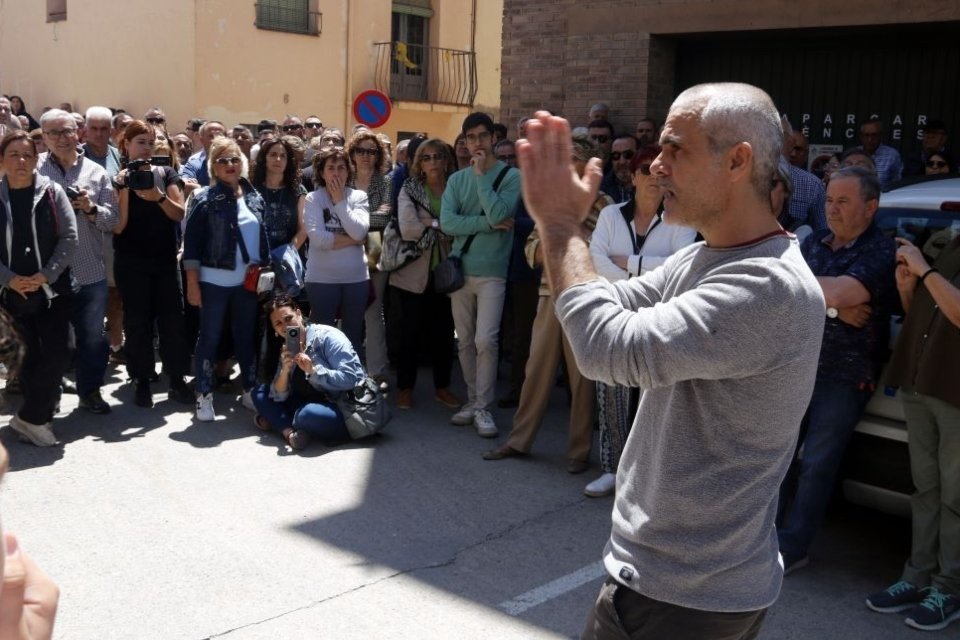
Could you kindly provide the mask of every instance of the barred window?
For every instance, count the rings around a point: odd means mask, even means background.
[[[311,0],[259,0],[255,2],[256,12],[256,26],[261,29],[316,35],[320,34],[319,23],[319,12],[311,10]]]

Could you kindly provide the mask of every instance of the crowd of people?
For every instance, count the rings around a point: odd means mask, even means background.
[[[27,348],[24,362],[6,390],[24,397],[9,426],[38,447],[57,444],[52,424],[63,392],[75,387],[81,409],[97,416],[112,411],[100,392],[109,361],[127,366],[134,405],[153,407],[158,354],[170,401],[194,406],[198,422],[214,421],[213,389],[233,383],[259,429],[277,431],[292,449],[350,438],[335,398],[369,376],[384,384],[395,370],[396,408],[412,411],[419,365],[430,363],[435,400],[450,408],[452,424],[472,426],[481,438],[499,436],[494,408],[515,409],[507,439],[482,455],[490,461],[529,456],[562,364],[570,403],[566,470],[586,472],[597,424],[602,474],[583,488],[590,498],[617,494],[604,598],[614,598],[617,585],[693,609],[751,611],[742,638],[757,631],[775,588],[763,565],[770,549],[781,554],[784,574],[800,569],[825,514],[842,456],[886,361],[890,314],[908,312],[895,360],[911,432],[924,433],[924,442],[909,441],[916,485],[914,549],[901,580],[866,601],[877,611],[908,611],[907,623],[922,629],[941,628],[960,615],[960,502],[957,495],[956,436],[944,434],[960,417],[960,397],[945,372],[958,353],[960,240],[952,240],[933,265],[910,241],[885,236],[874,222],[880,192],[907,174],[955,172],[943,122],[929,122],[917,154],[906,162],[882,142],[883,124],[873,118],[860,127],[862,145],[810,162],[805,137],[776,116],[765,94],[736,85],[730,90],[753,105],[755,122],[705,115],[708,104],[729,108],[720,88],[682,94],[664,125],[645,117],[633,131],[616,131],[603,104],[593,106],[582,128],[545,113],[518,121],[515,136],[485,113],[470,114],[452,143],[423,133],[398,143],[359,124],[347,134],[312,116],[260,121],[256,129],[193,117],[177,132],[159,107],[141,117],[95,105],[81,115],[65,103],[33,120],[18,97],[0,98],[0,233],[0,305],[12,316]],[[664,501],[687,505],[692,489],[715,501],[695,517],[664,514]],[[693,487],[682,470],[695,464],[727,476],[714,487]],[[696,548],[669,538],[696,525],[717,535]],[[714,565],[711,587],[691,587],[703,565],[714,564],[744,564],[726,576]],[[440,281],[452,257],[458,259],[463,281],[445,291]],[[670,579],[654,584],[636,568],[646,562],[669,569]],[[778,388],[779,403],[758,404],[757,381]],[[510,390],[497,400],[495,390],[502,361],[509,365]],[[450,388],[455,353],[463,373],[466,398]],[[765,587],[747,596],[726,583],[741,578]],[[718,488],[747,485],[735,509]],[[692,559],[682,567],[665,563],[658,552]],[[752,312],[765,318],[766,330],[741,321]],[[729,537],[735,528],[753,541],[751,550]],[[724,183],[712,164],[724,153]],[[590,624],[604,629],[599,603]],[[293,285],[279,274],[281,264],[295,274]],[[734,222],[734,204],[749,212]],[[649,513],[664,518],[651,530]],[[541,151],[563,149],[559,160]],[[277,277],[264,288],[269,266]]]

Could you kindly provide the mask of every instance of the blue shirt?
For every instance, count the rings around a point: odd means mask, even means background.
[[[793,192],[788,203],[788,215],[797,222],[791,228],[806,224],[816,231],[827,229],[825,214],[825,189],[822,182],[812,174],[797,167],[789,165],[790,175],[793,185]]]
[[[901,156],[894,148],[881,144],[871,157],[875,164],[878,177],[882,188],[886,188],[891,184],[900,180],[902,176],[903,166]]]
[[[258,258],[260,254],[260,234],[259,223],[256,217],[247,206],[244,198],[237,198],[238,222],[242,238],[252,262],[259,262]],[[243,259],[239,243],[237,243],[236,258],[236,267],[232,270],[201,266],[199,278],[202,282],[224,287],[232,287],[242,285],[248,265]]]
[[[855,278],[866,288],[870,295],[869,303],[873,310],[868,323],[864,328],[856,328],[837,318],[826,318],[817,374],[818,380],[829,380],[864,388],[874,386],[878,379],[880,366],[885,358],[889,340],[889,316],[895,304],[896,291],[894,277],[896,245],[892,238],[883,234],[877,225],[872,225],[850,243],[834,251],[829,244],[834,236],[829,229],[813,232],[801,245],[802,254],[815,276],[835,277],[848,276]]]
[[[183,179],[194,179],[202,186],[209,186],[210,182],[207,161],[207,155],[205,150],[201,150],[188,158],[187,162],[182,165],[180,169],[180,177]]]
[[[314,371],[306,379],[315,390],[327,392],[334,399],[341,392],[355,388],[366,377],[358,355],[345,334],[334,327],[320,324],[310,324],[305,326],[306,334],[304,353],[308,355],[314,367]],[[289,382],[286,391],[280,392],[271,384],[269,397],[279,402],[285,401],[291,394],[291,386]],[[278,367],[278,374],[282,367],[282,361]]]

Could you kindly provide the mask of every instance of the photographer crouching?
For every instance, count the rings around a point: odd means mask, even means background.
[[[313,436],[325,441],[349,440],[351,436],[334,399],[342,392],[352,390],[365,379],[365,373],[358,356],[346,335],[334,327],[320,324],[305,324],[300,308],[293,298],[284,294],[279,295],[265,303],[264,312],[277,335],[284,339],[280,365],[271,384],[257,386],[251,395],[257,411],[254,422],[262,431],[273,430],[281,433],[289,446],[296,451],[305,447]]]

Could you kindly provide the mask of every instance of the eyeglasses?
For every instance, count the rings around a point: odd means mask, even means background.
[[[154,124],[154,125],[161,124],[165,124],[167,120],[163,117],[149,117],[145,119],[147,123]]]
[[[281,127],[283,132],[288,132],[303,128],[303,125],[297,124],[292,124],[290,125],[285,125]]]
[[[633,150],[628,150],[621,152],[617,152],[615,151],[611,153],[611,160],[616,161],[620,160],[622,156],[622,158],[629,161],[633,158],[636,152]]]
[[[605,144],[610,140],[610,136],[606,135],[590,135],[590,139],[591,139],[599,144]]]
[[[515,159],[517,158],[516,154],[502,154],[497,156],[497,159],[504,162],[517,160]]]
[[[242,164],[242,158],[237,156],[230,156],[228,157],[222,156],[215,159],[214,162],[219,165],[223,166],[234,165],[238,165]]]
[[[636,171],[637,172],[644,176],[651,176],[651,163],[643,163],[637,166]],[[626,153],[632,153],[631,151]]]
[[[944,161],[940,160],[931,160],[926,162],[926,167],[939,169],[947,167],[948,163]]]
[[[484,131],[477,134],[468,134],[463,137],[469,143],[475,144],[480,141],[490,140],[492,134],[488,131]]]
[[[56,129],[48,130],[43,132],[44,134],[56,139],[66,136],[72,136],[77,134],[77,128],[66,128],[62,129]]]
[[[306,122],[304,126],[308,128],[322,128],[323,126],[321,122]]]
[[[441,153],[435,153],[433,154],[423,154],[421,157],[421,162],[437,162],[444,161],[446,158],[445,154]]]
[[[379,153],[377,149],[373,149],[367,148],[359,147],[354,149],[354,154],[362,156],[375,157]]]

